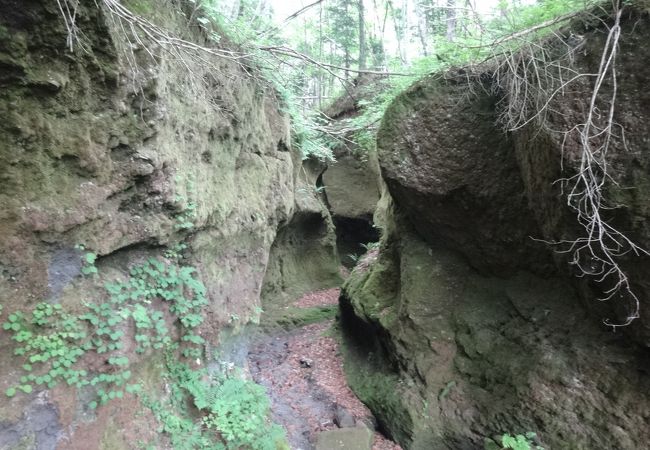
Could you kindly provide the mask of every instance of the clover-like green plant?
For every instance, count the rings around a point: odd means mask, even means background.
[[[135,330],[136,352],[143,353],[150,349],[159,350],[173,345],[164,312],[153,306],[169,303],[168,309],[183,332],[181,340],[183,355],[194,358],[201,357],[204,340],[195,330],[204,321],[200,310],[207,302],[205,285],[195,277],[196,269],[151,258],[143,263],[133,266],[127,281],[108,283],[104,286],[109,300],[102,303],[84,302],[85,311],[75,315],[65,311],[61,305],[42,302],[26,313],[18,311],[9,315],[1,327],[11,334],[16,346],[13,353],[22,359],[22,368],[25,373],[20,379],[20,384],[7,388],[6,395],[12,398],[19,391],[30,394],[36,386],[52,388],[61,382],[77,387],[92,386],[96,387],[97,399],[88,404],[92,408],[124,395],[123,389],[130,378],[129,359],[120,353],[128,336],[125,332],[130,326]],[[111,372],[92,374],[84,369],[83,358],[87,353],[104,354]],[[85,259],[88,264],[94,264],[94,257]]]

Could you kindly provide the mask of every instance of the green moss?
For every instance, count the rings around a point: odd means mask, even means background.
[[[407,407],[402,401],[404,386],[397,374],[385,371],[386,362],[371,352],[364,360],[361,352],[357,352],[349,341],[341,346],[344,359],[344,369],[347,381],[351,388],[362,402],[367,405],[380,422],[382,426],[389,430],[392,438],[403,445],[411,442],[414,425],[413,419]]]
[[[36,448],[36,436],[32,433],[22,437],[15,445],[10,448],[13,450],[28,450]]]
[[[100,447],[103,450],[125,450],[131,448],[124,440],[121,435],[123,435],[113,422],[110,422],[106,427],[102,436]]]
[[[392,256],[392,250],[388,247],[384,247],[380,256],[367,271],[359,270],[354,270],[344,285],[343,290],[348,293],[348,297],[352,302],[355,309],[364,316],[376,320],[390,320],[395,317],[394,307],[399,287],[399,281],[396,276],[399,272],[396,268]]]
[[[266,328],[281,327],[287,329],[297,328],[303,326],[328,320],[335,318],[338,311],[338,305],[329,305],[325,306],[306,308],[294,308],[296,307],[281,308],[269,311],[262,316],[262,326]]]
[[[380,142],[384,140],[392,141],[391,135],[400,131],[393,129],[393,124],[401,123],[402,119],[412,111],[418,110],[416,105],[421,104],[427,104],[431,102],[431,98],[439,88],[439,82],[434,81],[432,77],[426,77],[416,83],[396,97],[387,109],[382,118],[380,129],[378,130],[377,141]]]

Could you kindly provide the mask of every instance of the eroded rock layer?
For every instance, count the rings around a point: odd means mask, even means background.
[[[594,277],[574,278],[575,267],[568,264],[569,256],[539,241],[575,240],[584,235],[556,180],[574,176],[580,164],[579,141],[563,135],[579,122],[590,99],[592,82],[589,76],[552,101],[542,124],[538,121],[514,133],[505,134],[496,122],[510,100],[489,71],[476,75],[456,71],[422,80],[396,99],[384,118],[378,137],[379,164],[393,202],[386,213],[386,229],[379,252],[370,252],[354,271],[344,287],[341,300],[349,333],[348,375],[353,388],[377,415],[383,427],[405,447],[417,449],[483,449],[483,439],[504,433],[536,432],[548,449],[638,448],[650,439],[650,368],[648,364],[649,258],[628,254],[619,259],[640,302],[641,318],[616,334],[602,324],[603,319],[624,322],[635,306],[625,292],[606,302],[597,301],[611,285],[596,282]],[[609,183],[603,195],[618,207],[602,210],[605,218],[646,249],[649,237],[647,212],[650,151],[647,128],[638,124],[648,120],[648,76],[638,68],[642,43],[648,39],[648,13],[627,9],[624,15],[618,63],[619,94],[615,119],[625,130],[625,145],[617,133],[610,148]],[[596,73],[606,36],[601,25],[582,25],[574,54],[575,71]],[[604,86],[605,99],[614,85]]]
[[[129,26],[91,0],[80,2],[74,16],[79,38],[72,53],[67,44],[68,35],[58,2],[0,0],[0,260],[0,296],[4,320],[15,311],[27,311],[43,300],[73,314],[82,312],[85,304],[109,304],[104,282],[129,282],[129,270],[153,257],[160,265],[194,267],[193,277],[205,285],[207,302],[195,335],[205,341],[205,354],[211,359],[222,331],[258,319],[261,310],[260,296],[270,254],[279,230],[282,241],[289,226],[314,211],[325,242],[332,233],[330,217],[311,189],[301,192],[300,204],[309,203],[311,210],[294,219],[300,155],[291,145],[288,120],[282,113],[272,91],[251,77],[252,69],[231,58],[192,53],[175,53],[162,49],[139,33],[137,40]],[[139,442],[155,443],[156,449],[169,447],[150,411],[133,396],[93,409],[94,389],[55,385],[25,388],[25,395],[11,395],[24,372],[20,368],[10,333],[0,334],[0,447],[87,449],[98,448],[135,448]],[[168,31],[199,45],[207,41],[201,27],[191,21],[190,2],[121,2]],[[162,352],[137,351],[133,341],[116,355],[131,362],[128,375],[161,398],[166,395],[161,377]],[[117,369],[108,363],[109,353],[83,357],[83,370],[106,377]],[[162,315],[159,327],[176,340],[178,324],[158,298],[148,303]],[[336,274],[338,263],[333,243],[319,262]],[[99,274],[84,278],[80,272],[90,264]],[[134,331],[123,326],[115,336],[133,337]]]

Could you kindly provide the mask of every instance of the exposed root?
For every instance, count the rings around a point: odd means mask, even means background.
[[[564,153],[569,136],[576,134],[580,160],[575,175],[559,180],[566,195],[567,204],[576,214],[578,222],[586,234],[578,239],[549,242],[562,247],[557,252],[571,254],[570,263],[578,269],[580,277],[589,276],[604,287],[603,301],[619,296],[630,304],[626,319],[619,322],[605,319],[603,323],[614,328],[630,325],[639,315],[639,299],[632,290],[628,276],[620,265],[620,258],[625,255],[650,255],[647,250],[641,248],[603,216],[606,211],[621,207],[609,205],[604,194],[607,184],[616,183],[608,171],[608,151],[615,140],[627,150],[623,127],[614,120],[618,88],[616,59],[621,31],[620,23],[623,10],[618,0],[612,2],[613,24],[609,25],[597,73],[582,73],[573,68],[574,55],[583,45],[581,38],[573,35],[566,39],[553,39],[565,46],[565,51],[558,54],[556,47],[527,42],[520,50],[504,55],[495,73],[496,84],[506,97],[501,120],[507,130],[515,131],[531,125],[554,132],[548,128],[547,116],[552,112],[553,100],[575,88],[577,81],[586,78],[593,79],[593,87],[583,122],[564,132],[562,148]]]

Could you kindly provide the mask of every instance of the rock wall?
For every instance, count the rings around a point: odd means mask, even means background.
[[[333,150],[334,161],[328,163],[320,178],[330,212],[336,227],[338,251],[343,264],[348,267],[353,266],[358,256],[364,253],[366,249],[361,245],[378,241],[378,232],[373,221],[373,217],[383,188],[375,148],[362,148],[357,142],[359,138],[357,133],[345,130],[351,128],[349,121],[363,113],[363,101],[370,101],[378,90],[382,89],[383,78],[375,76],[360,75],[346,92],[325,109],[324,114],[329,119],[328,126],[334,130],[339,130],[342,134]]]
[[[342,299],[344,329],[350,330],[347,337],[346,373],[352,389],[371,409],[385,431],[407,449],[483,449],[483,439],[503,433],[537,432],[547,449],[637,448],[647,441],[650,397],[648,360],[645,350],[630,346],[624,335],[608,332],[582,307],[566,278],[545,278],[523,271],[506,278],[480,275],[460,253],[441,244],[432,245],[422,239],[407,219],[393,208],[379,254],[370,254],[353,271],[345,285]]]
[[[295,211],[290,221],[280,227],[275,241],[272,247],[269,262],[262,289],[263,308],[272,315],[272,310],[283,308],[309,291],[340,286],[341,280],[339,269],[335,227],[322,195],[317,186],[317,180],[323,170],[324,163],[313,159],[304,160],[296,182]]]
[[[288,119],[280,111],[272,90],[250,79],[251,68],[239,61],[202,55],[202,60],[189,58],[182,60],[146,41],[140,42],[94,1],[81,1],[75,18],[81,40],[72,54],[66,46],[67,32],[56,2],[0,0],[0,202],[0,294],[3,322],[14,311],[27,310],[42,300],[74,312],[84,304],[106,301],[105,282],[126,279],[130,267],[153,256],[165,261],[173,257],[197,269],[197,277],[206,285],[208,302],[198,334],[207,341],[206,354],[210,358],[222,330],[259,319],[261,291],[273,243],[281,237],[303,202],[311,202],[313,211],[320,206],[312,191],[295,196],[301,156],[291,146]],[[36,390],[30,395],[20,395],[0,401],[0,447],[88,449],[97,448],[133,448],[137,442],[153,439],[164,449],[166,445],[152,417],[132,396],[91,411],[88,390],[60,387]],[[202,29],[187,20],[186,2],[133,1],[124,3],[152,21],[195,43],[205,43]],[[8,332],[0,333],[0,389],[3,393],[21,377]],[[132,359],[134,375],[152,385],[160,382],[160,355],[136,356],[129,347],[124,354]],[[96,277],[81,277],[84,252],[96,253]],[[99,360],[88,364],[103,373],[108,363]],[[326,211],[319,211],[321,223],[331,223]],[[332,266],[338,265],[332,252]]]
[[[625,297],[602,303],[597,301],[607,287],[573,277],[565,256],[534,240],[576,239],[581,233],[555,182],[560,176],[570,177],[576,170],[576,146],[571,142],[562,149],[561,137],[536,126],[507,135],[497,128],[496,119],[505,100],[493,87],[489,71],[469,83],[463,71],[423,79],[398,98],[386,113],[378,137],[379,164],[392,199],[386,214],[386,229],[379,252],[372,252],[355,268],[344,287],[341,302],[348,331],[347,372],[353,389],[378,417],[381,425],[407,449],[481,449],[485,439],[504,433],[537,432],[546,449],[638,448],[648,441],[650,398],[646,327],[648,258],[627,256],[622,259],[641,302],[642,318],[618,334],[602,325],[603,318],[624,318],[628,311]],[[648,39],[648,15],[637,10],[626,10],[618,63],[620,96],[615,120],[626,129],[627,150],[618,140],[611,149],[610,172],[615,182],[605,194],[626,206],[605,213],[642,246],[647,242],[648,134],[635,120],[647,121],[646,74],[636,66],[645,53],[640,43]],[[567,130],[589,100],[589,81],[555,100],[547,118],[550,130]],[[591,73],[596,70],[605,36],[598,24],[579,30],[583,41],[576,55],[576,68]]]
[[[617,54],[617,90],[613,134],[607,154],[608,181],[604,184],[601,214],[605,221],[647,251],[650,247],[650,211],[647,206],[650,195],[650,137],[645,126],[650,118],[650,94],[647,89],[648,78],[640,65],[646,54],[643,44],[650,36],[648,15],[640,9],[628,9],[623,14],[622,35]],[[571,241],[587,235],[584,229],[578,227],[576,213],[567,207],[567,185],[552,181],[571,178],[579,172],[581,154],[579,137],[574,128],[576,123],[583,123],[586,112],[587,95],[592,89],[592,80],[583,77],[573,85],[571,91],[554,99],[550,104],[542,126],[535,124],[513,134],[516,156],[523,180],[529,208],[539,227],[541,238],[551,242]],[[640,318],[623,329],[643,346],[650,347],[650,285],[647,275],[650,271],[650,257],[626,251],[630,248],[622,245],[620,255],[616,259],[630,280],[630,286],[640,302]],[[602,292],[613,287],[616,277],[609,277],[602,283],[595,282],[600,276],[587,276],[578,281],[576,285],[585,301],[597,314],[613,323],[625,323],[628,316],[636,309],[633,299],[623,291],[617,293],[611,300],[600,304],[595,299],[608,297]],[[582,73],[597,70],[607,36],[597,28],[589,30],[578,45],[573,68]],[[572,263],[573,253],[561,253],[567,246],[558,246],[553,256],[558,267],[565,270],[568,266],[574,275],[581,271]],[[578,262],[586,272],[601,270],[601,265],[585,250],[579,255]],[[611,79],[606,79],[597,105],[598,111],[607,109],[612,91]],[[596,118],[596,126],[602,127],[604,116]],[[609,240],[607,245],[614,249],[618,245]]]

